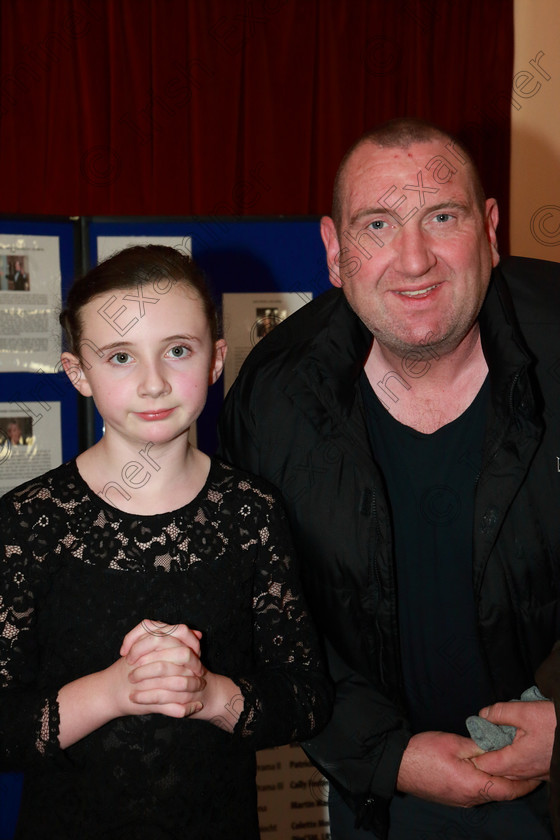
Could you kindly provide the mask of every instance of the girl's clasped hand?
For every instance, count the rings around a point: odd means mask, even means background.
[[[200,641],[203,633],[189,629],[185,624],[171,625],[151,620],[143,620],[125,636],[120,652],[122,658],[112,665],[119,673],[118,680],[122,680],[122,671],[126,677],[126,682],[122,687],[123,714],[137,714],[158,713],[178,718],[189,717],[210,722],[226,731],[232,731],[243,707],[243,698],[236,686],[235,694],[231,693],[232,685],[230,680],[207,669],[201,660]]]
[[[157,621],[143,620],[125,636],[121,650],[121,659],[115,663],[116,670],[124,673],[126,679],[123,692],[124,706],[130,708],[125,714],[143,714],[154,712],[180,718],[194,715],[204,709],[204,702],[209,676],[200,659],[200,632],[191,630],[185,625],[167,625]]]

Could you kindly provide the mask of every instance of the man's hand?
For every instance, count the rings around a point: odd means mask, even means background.
[[[481,710],[480,716],[493,723],[512,725],[518,728],[512,744],[495,751],[488,752],[473,758],[473,763],[484,772],[501,776],[516,780],[531,779],[548,780],[552,750],[556,725],[556,717],[553,703],[549,701],[531,701],[527,702],[500,702]]]
[[[471,739],[449,733],[437,732],[423,732],[412,737],[403,755],[397,782],[397,790],[431,801],[451,806],[468,807],[494,801],[509,801],[529,793],[539,785],[538,781],[514,780],[492,775],[476,767],[471,759],[475,756],[478,763],[481,751]]]

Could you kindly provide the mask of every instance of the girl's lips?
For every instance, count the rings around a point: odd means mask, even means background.
[[[136,412],[136,416],[137,416],[144,420],[151,421],[162,420],[167,418],[174,410],[174,408],[149,412]]]

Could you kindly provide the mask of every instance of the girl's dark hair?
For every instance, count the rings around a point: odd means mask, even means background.
[[[93,298],[121,289],[127,289],[151,285],[155,296],[166,294],[177,282],[195,291],[202,303],[211,331],[213,343],[218,339],[218,319],[215,305],[203,274],[190,256],[172,247],[160,245],[131,246],[106,259],[74,282],[69,292],[65,308],[60,313],[59,320],[65,332],[68,348],[75,355],[80,356],[80,348],[82,325],[80,314],[82,308]]]

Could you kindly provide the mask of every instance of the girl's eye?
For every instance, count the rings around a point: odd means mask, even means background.
[[[188,355],[189,351],[187,347],[181,345],[170,348],[169,355],[174,358],[183,358]]]
[[[119,352],[110,357],[110,361],[118,365],[122,365],[126,364],[130,361],[132,357],[128,353],[124,352]]]

